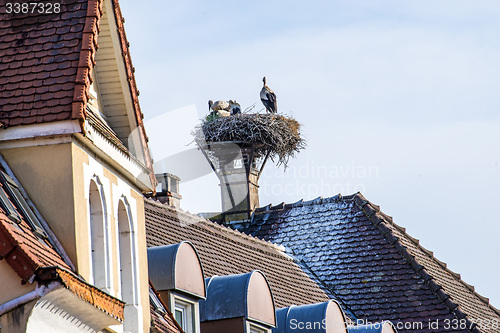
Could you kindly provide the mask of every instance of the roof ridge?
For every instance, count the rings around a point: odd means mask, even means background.
[[[174,208],[168,205],[162,203],[152,198],[146,198],[145,196],[145,201],[159,208],[163,209],[167,209],[173,213],[180,213],[188,217],[197,219],[198,221],[195,223],[203,223],[209,226],[217,229],[221,231],[244,239],[251,242],[265,247],[273,250],[279,253],[286,258],[290,260],[295,261],[290,258],[280,249],[280,245],[245,233],[233,228],[222,225],[204,218],[198,215],[185,211],[180,208]],[[270,254],[274,253],[268,252]]]
[[[144,200],[156,207],[169,210],[169,211],[177,213],[180,213],[188,217],[200,220],[201,221],[206,220],[198,215],[191,213],[188,211],[186,211],[181,208],[173,208],[173,207],[166,204],[162,203],[158,200],[156,200],[153,198],[148,197],[144,197]]]
[[[459,305],[451,301],[452,297],[444,289],[427,271],[423,265],[419,264],[417,258],[410,253],[405,245],[400,242],[398,237],[393,234],[390,228],[384,225],[384,223],[390,224],[403,233],[415,244],[417,248],[421,250],[447,272],[451,274],[458,282],[464,285],[472,294],[480,299],[487,307],[500,316],[500,310],[489,303],[489,299],[477,293],[472,285],[465,283],[459,274],[450,270],[445,263],[437,259],[433,254],[433,252],[425,248],[420,244],[419,240],[410,236],[405,229],[394,222],[392,218],[388,219],[386,214],[382,213],[379,206],[373,204],[365,198],[359,191],[352,199],[358,207],[367,217],[380,231],[385,238],[395,247],[414,269],[417,274],[428,284],[431,289],[452,313],[459,319],[466,318],[469,322],[468,327],[472,327],[476,328],[477,324],[470,322],[468,315],[461,310]]]
[[[326,203],[335,202],[345,199],[350,200],[355,194],[344,196],[340,193],[337,195],[325,198],[321,196],[316,197],[315,199],[307,200],[301,199],[294,203],[288,204],[282,203],[275,205],[270,204],[255,209],[255,213],[262,213],[274,211],[281,210],[292,207],[300,207]]]

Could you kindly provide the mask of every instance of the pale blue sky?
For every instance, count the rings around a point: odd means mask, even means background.
[[[268,165],[261,179],[261,205],[332,196],[341,191],[345,196],[358,190],[416,238],[484,296],[490,297],[493,305],[500,307],[499,275],[500,237],[500,130],[500,2],[496,1],[180,1],[140,1],[122,0],[121,4],[139,88],[141,105],[149,124],[148,132],[156,161],[168,161],[166,171],[191,172],[184,179],[192,177],[194,171],[170,156],[191,148],[189,130],[206,113],[208,99],[237,99],[244,108],[255,103],[262,109],[258,94],[265,74],[269,85],[277,94],[279,111],[293,116],[301,123],[308,146],[291,164],[286,172]],[[209,175],[182,184],[183,208],[192,212],[220,210],[219,188],[215,176]],[[200,176],[207,170],[200,166]]]

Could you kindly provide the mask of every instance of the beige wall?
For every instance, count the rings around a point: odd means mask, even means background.
[[[21,278],[17,274],[7,262],[6,260],[0,260],[0,304],[4,303],[19,297],[32,291],[35,289],[36,284],[27,283],[24,285],[21,284]]]
[[[85,179],[83,165],[89,163],[89,157],[86,152],[74,144],[71,145],[72,168],[73,172],[72,183],[74,203],[71,204],[74,206],[74,216],[73,220],[75,227],[75,235],[73,236],[75,240],[74,250],[77,254],[74,263],[77,267],[78,273],[84,277],[88,277],[90,274],[90,248],[88,218],[88,207],[87,198],[85,197],[86,187],[90,185],[85,183]]]
[[[114,296],[116,296],[119,282],[117,243],[117,228],[115,200],[113,200],[113,190],[119,182],[126,185],[131,199],[135,199],[137,216],[138,256],[141,303],[143,314],[144,332],[148,332],[150,324],[148,279],[144,203],[142,194],[136,190],[113,169],[101,160],[95,159],[93,154],[79,142],[41,146],[4,149],[1,153],[52,230],[77,268],[78,273],[86,279],[91,275],[90,260],[87,192],[89,185],[89,170],[96,167],[100,169],[101,177],[105,179],[108,185],[110,195],[106,198],[110,213],[108,217],[110,225],[112,252],[111,250],[113,275]],[[2,276],[4,270],[0,268],[0,281],[3,281]]]
[[[7,162],[35,205],[47,222],[75,265],[77,264],[77,254],[75,244],[75,212],[73,184],[72,147],[70,143],[44,146],[28,147],[2,150],[2,154]]]

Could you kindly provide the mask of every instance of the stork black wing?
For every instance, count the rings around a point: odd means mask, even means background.
[[[270,92],[266,93],[266,96],[268,100],[272,103],[276,103],[276,95],[273,93],[268,93]]]

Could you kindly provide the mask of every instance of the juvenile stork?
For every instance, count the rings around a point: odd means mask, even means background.
[[[241,114],[241,107],[239,103],[235,100],[230,100],[229,103],[230,107],[230,111],[231,115]]]
[[[266,77],[263,77],[263,83],[264,83],[263,87],[260,92],[260,98],[266,109],[268,113],[276,113],[277,111],[277,104],[276,95],[273,90],[272,90],[267,86],[266,81]]]
[[[213,113],[217,114],[220,117],[226,117],[230,115],[230,112],[231,108],[229,102],[225,101],[220,101],[220,100],[212,103],[211,104],[209,100],[209,105]]]

